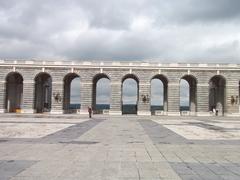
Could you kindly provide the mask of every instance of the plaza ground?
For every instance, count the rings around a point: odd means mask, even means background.
[[[165,180],[177,180],[181,179],[186,180],[213,180],[240,180],[240,122],[239,118],[222,117],[172,117],[150,116],[94,116],[91,120],[87,116],[65,115],[54,116],[48,115],[16,115],[2,114],[0,120],[0,180],[10,179],[13,180],[52,180],[56,179],[77,180],[154,180],[162,179]]]

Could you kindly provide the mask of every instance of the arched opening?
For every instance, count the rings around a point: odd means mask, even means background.
[[[66,75],[64,79],[64,96],[63,105],[64,113],[76,113],[80,110],[81,106],[80,101],[80,78],[77,74],[73,73],[70,73]]]
[[[196,99],[197,82],[196,78],[190,75],[186,75],[182,77],[180,81],[180,112],[190,111],[190,113],[195,113],[196,111],[197,104]]]
[[[122,114],[137,114],[138,108],[139,89],[139,82],[136,76],[131,74],[127,75],[122,79]]]
[[[36,113],[40,113],[49,112],[51,111],[51,106],[52,88],[52,79],[50,75],[46,73],[42,72],[43,73],[39,73],[35,78],[35,95],[34,108]]]
[[[220,75],[216,75],[212,77],[209,82],[209,111],[210,111],[217,114],[215,115],[224,115],[225,109],[225,90],[226,82],[225,78]]]
[[[151,113],[153,114],[157,114],[158,111],[164,112],[163,111],[167,112],[168,108],[168,91],[167,93],[168,87],[168,81],[166,77],[162,75],[157,75],[153,77],[151,81]]]
[[[92,105],[93,113],[97,114],[101,114],[106,113],[109,111],[110,107],[110,102],[111,96],[110,98],[111,90],[110,80],[109,78],[106,74],[100,73],[102,74],[97,74],[93,79],[93,98]]]
[[[22,102],[23,86],[23,79],[22,75],[16,72],[12,72],[8,74],[6,78],[6,83],[5,100],[5,106],[6,112],[14,113],[20,111],[21,109]]]

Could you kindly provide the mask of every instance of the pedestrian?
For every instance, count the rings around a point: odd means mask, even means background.
[[[215,107],[213,107],[213,111],[212,111],[214,115],[216,115],[216,111]]]
[[[92,116],[92,108],[90,107],[88,107],[89,118],[93,117]]]

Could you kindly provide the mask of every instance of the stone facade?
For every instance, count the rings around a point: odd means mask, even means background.
[[[166,79],[164,83],[164,110],[163,115],[187,115],[210,116],[213,108],[219,111],[219,115],[223,115],[236,116],[240,115],[239,110],[239,92],[240,70],[240,65],[234,64],[186,64],[182,63],[166,64],[139,62],[82,62],[34,61],[8,61],[0,60],[0,113],[8,112],[9,105],[8,100],[10,96],[14,96],[8,89],[7,83],[12,83],[14,87],[19,85],[16,79],[11,82],[6,78],[12,73],[15,73],[17,77],[22,77],[22,98],[21,102],[11,106],[18,108],[23,113],[36,113],[36,93],[41,92],[45,94],[42,98],[49,96],[51,100],[46,102],[42,102],[43,112],[45,108],[51,107],[49,113],[65,113],[64,108],[68,107],[63,104],[69,101],[63,97],[68,97],[69,95],[64,94],[64,78],[71,73],[81,78],[81,109],[78,113],[87,114],[87,107],[95,102],[94,97],[96,92],[94,79],[101,77],[108,77],[111,83],[111,100],[109,113],[115,115],[122,115],[122,85],[124,77],[134,77],[138,82],[138,102],[137,107],[138,110],[137,115],[151,115],[150,104],[150,100],[143,100],[147,97],[151,97],[151,82],[152,78]],[[190,108],[189,112],[180,112],[180,79],[186,79],[190,85]],[[39,81],[41,84],[36,92],[36,78],[40,73],[49,75],[49,79],[43,82]],[[45,90],[51,88],[50,92]]]

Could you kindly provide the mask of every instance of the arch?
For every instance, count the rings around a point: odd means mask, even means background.
[[[209,111],[216,112],[214,111],[218,112],[215,114],[220,115],[224,115],[225,111],[226,98],[225,96],[226,78],[221,75],[214,75],[209,81]]]
[[[123,76],[122,80],[122,84],[126,79],[132,78],[130,79],[134,79],[137,83],[139,83],[139,79],[137,75],[133,74],[125,74],[127,75]]]
[[[167,112],[168,110],[168,81],[167,77],[161,74],[157,74],[151,78],[151,113],[154,114],[156,110],[161,110]],[[155,94],[154,91],[154,90],[153,85],[158,86],[158,89]],[[159,97],[154,98],[154,94]],[[153,102],[157,100],[159,102]],[[156,81],[157,80],[159,81]]]
[[[139,79],[136,75],[132,74],[126,74],[122,79],[122,101],[121,99],[122,105],[122,114],[137,114],[138,109],[139,91]],[[129,95],[132,95],[127,98],[125,96],[126,93],[129,93]],[[127,88],[130,84],[132,87],[132,89]]]
[[[109,110],[110,108],[110,94],[111,90],[110,79],[108,75],[104,73],[98,73],[100,74],[96,74],[93,78],[93,83],[92,100],[92,105],[93,113],[98,114],[102,114],[105,109]],[[101,98],[102,96],[102,100]]]
[[[51,107],[52,89],[52,80],[51,76],[47,73],[46,72],[42,72],[38,74],[37,74],[34,80],[35,82],[35,87],[34,109],[36,113],[40,113],[49,112],[51,111]]]
[[[183,111],[190,111],[191,114],[195,113],[197,108],[197,100],[196,96],[197,90],[197,79],[195,76],[191,75],[184,75],[180,80],[180,112]],[[182,86],[185,81],[185,86],[186,87]],[[185,101],[184,99],[185,97]]]
[[[80,77],[78,74],[74,73],[68,73],[64,78],[63,80],[64,84],[64,90],[63,105],[64,113],[77,113],[77,110],[79,110],[81,106],[80,103]],[[76,83],[79,83],[79,84],[76,88],[78,91],[77,95],[76,93],[77,98],[79,98],[78,100],[72,98],[73,94],[72,82],[73,84],[76,79]],[[73,100],[77,102],[76,103],[74,102],[73,104]],[[79,82],[78,81],[79,78]]]
[[[6,112],[14,113],[19,111],[21,110],[23,90],[23,78],[21,74],[17,72],[10,72],[6,77],[5,81],[6,79],[5,97],[5,108]]]

